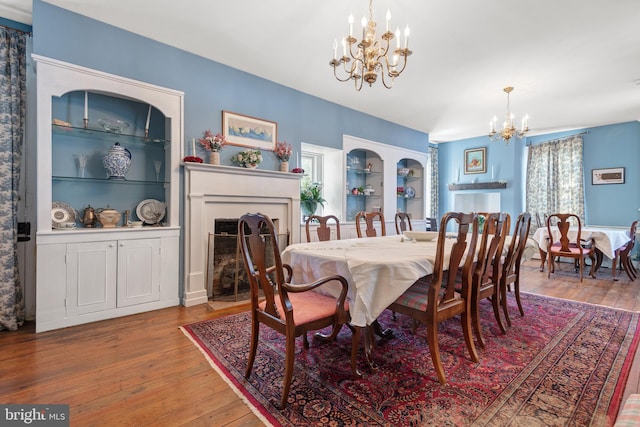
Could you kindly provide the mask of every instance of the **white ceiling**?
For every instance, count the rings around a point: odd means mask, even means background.
[[[429,134],[432,143],[485,135],[489,121],[496,114],[500,124],[506,111],[505,86],[515,86],[511,96],[511,109],[518,121],[525,113],[529,114],[531,135],[640,119],[640,0],[550,0],[526,1],[510,0],[374,0],[374,18],[382,28],[386,9],[392,10],[392,29],[411,27],[409,64],[391,90],[384,89],[379,82],[356,93],[352,84],[335,81],[330,64],[333,42],[348,32],[347,16],[353,12],[355,31],[368,8],[367,0],[57,0],[47,2],[234,67],[313,95]],[[0,16],[30,24],[31,0],[2,0]]]

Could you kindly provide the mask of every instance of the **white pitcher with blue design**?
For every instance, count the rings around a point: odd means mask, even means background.
[[[129,150],[121,146],[119,142],[116,142],[109,150],[109,151],[103,158],[103,165],[107,171],[110,179],[119,180],[124,180],[127,172],[131,164],[131,154]]]

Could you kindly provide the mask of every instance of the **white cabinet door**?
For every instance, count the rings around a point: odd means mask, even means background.
[[[122,307],[160,300],[160,255],[161,239],[122,240],[118,242],[118,253],[117,306]]]
[[[116,308],[117,247],[115,241],[104,241],[102,242],[76,243],[67,245],[67,253],[66,262],[67,266],[66,311],[66,316],[74,316]]]

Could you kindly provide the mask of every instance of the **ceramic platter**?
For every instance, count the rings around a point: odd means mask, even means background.
[[[410,186],[405,189],[405,195],[409,198],[414,198],[416,193],[414,187]]]
[[[76,214],[74,209],[70,206],[65,203],[61,202],[53,202],[52,205],[51,215],[52,223],[52,227],[56,229],[59,228],[63,228],[63,224],[71,222],[74,223],[76,222]]]
[[[439,233],[438,232],[422,231],[404,231],[404,236],[417,241],[431,241],[437,238]]]
[[[160,222],[164,218],[166,209],[166,205],[164,203],[154,199],[146,199],[139,203],[136,209],[136,213],[139,219],[143,221],[148,224],[155,224]]]

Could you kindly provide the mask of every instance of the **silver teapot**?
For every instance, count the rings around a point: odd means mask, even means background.
[[[120,180],[124,180],[127,172],[131,164],[131,154],[129,150],[121,146],[119,142],[116,142],[109,150],[109,151],[103,158],[103,164],[109,175],[109,179]]]

